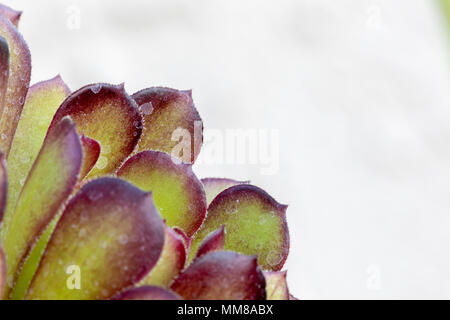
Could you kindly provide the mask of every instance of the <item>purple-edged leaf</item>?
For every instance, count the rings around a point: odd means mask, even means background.
[[[82,159],[82,153],[80,140],[76,132],[74,123],[69,118],[65,118],[49,132],[28,176],[11,217],[2,227],[2,237],[7,260],[8,278],[8,290],[13,286],[22,262],[34,244],[61,207],[74,188],[80,171]]]
[[[141,139],[138,144],[138,152],[149,149],[168,153],[178,158],[187,163],[193,163],[199,154],[203,139],[203,128],[202,121],[194,105],[192,98],[191,91],[181,91],[173,89],[160,87],[153,87],[138,92],[132,95],[133,99],[137,102],[144,120],[144,127]]]
[[[196,254],[196,258],[215,251],[221,251],[224,249],[225,239],[225,228],[226,227],[222,226],[220,228],[215,231],[211,232],[204,240],[199,247]]]
[[[179,274],[183,269],[185,265],[187,257],[186,249],[184,241],[180,235],[165,225],[165,238],[163,250],[157,263],[148,275],[142,280],[140,284],[145,285],[153,285],[168,288],[172,282]]]
[[[11,217],[19,195],[25,180],[41,148],[48,131],[49,126],[53,116],[57,109],[71,91],[69,89],[59,75],[51,79],[36,83],[28,91],[27,96],[20,119],[11,146],[11,151],[7,159],[8,165],[9,186],[8,187],[8,197],[5,220],[7,221]]]
[[[187,300],[263,300],[266,298],[265,287],[265,280],[263,274],[258,266],[256,257],[252,256],[247,256],[232,252],[221,251],[208,254],[197,259],[184,271],[180,275],[171,286],[172,290],[177,293],[183,298]]]
[[[89,182],[70,200],[53,233],[29,288],[26,299],[110,299],[120,292],[138,283],[156,264],[164,245],[164,225],[155,207],[150,193],[144,192],[120,179],[103,177]]]
[[[95,140],[83,135],[82,134],[81,139],[83,150],[83,164],[81,169],[79,181],[80,180],[84,179],[88,174],[94,167],[98,160],[101,152],[101,148],[99,143]]]
[[[21,11],[17,11],[5,5],[1,4],[0,5],[0,15],[2,15],[6,18],[17,28],[22,13]]]
[[[289,300],[289,292],[286,280],[286,271],[282,271],[280,272],[264,272],[266,283],[266,288],[267,300]]]
[[[190,254],[191,259],[205,237],[211,232],[224,225],[226,229],[225,249],[251,255],[257,255],[259,265],[266,270],[277,271],[281,269],[287,257],[289,250],[289,235],[285,213],[287,206],[278,203],[262,189],[249,185],[238,185],[229,188],[219,194],[208,207],[208,214],[203,224],[194,237]]]
[[[192,241],[192,237],[187,236],[185,232],[181,229],[177,227],[173,227],[172,230],[180,236],[183,241],[184,245],[186,249],[187,256],[189,256],[189,253]]]
[[[248,184],[251,182],[247,181],[237,181],[232,179],[222,178],[202,178],[201,181],[204,187],[205,192],[208,205],[209,205],[216,196],[223,191],[228,188],[237,185],[244,184]]]
[[[205,216],[206,210],[206,200],[203,188],[201,183],[192,171],[192,166],[189,164],[180,163],[169,155],[163,152],[153,151],[148,150],[137,154],[127,160],[117,173],[117,176],[131,182],[143,190],[148,191],[152,191],[155,203],[162,216],[170,227],[180,227],[188,236],[192,236],[200,226]]]
[[[172,292],[162,288],[153,286],[143,286],[141,287],[137,287],[124,292],[114,298],[114,300],[180,300],[181,298],[176,294]]]
[[[22,111],[30,81],[31,69],[31,58],[29,49],[22,36],[11,22],[1,14],[0,17],[0,36],[4,37],[8,44],[10,57],[9,74],[5,102],[0,121],[0,147],[6,157],[8,156],[12,140],[14,134]]]
[[[69,115],[76,124],[78,132],[99,142],[101,147],[101,153],[95,166],[88,175],[90,178],[105,174],[114,173],[124,160],[134,149],[141,134],[142,128],[142,118],[135,102],[125,91],[123,85],[97,84],[91,84],[80,89],[69,96],[63,103],[56,113],[51,125],[58,121],[63,117]]]

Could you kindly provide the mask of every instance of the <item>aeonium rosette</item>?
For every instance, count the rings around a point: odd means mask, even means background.
[[[0,173],[1,242],[0,251],[0,297],[7,299],[289,299],[285,272],[281,270],[288,254],[289,238],[285,214],[286,208],[262,190],[245,182],[213,178],[198,180],[191,167],[200,152],[203,128],[190,92],[158,87],[146,89],[129,96],[122,85],[98,84],[88,85],[72,93],[60,77],[37,83],[30,87],[31,61],[29,49],[17,29],[21,13],[0,5],[0,146],[2,151]],[[172,136],[179,129],[189,139],[181,142]]]

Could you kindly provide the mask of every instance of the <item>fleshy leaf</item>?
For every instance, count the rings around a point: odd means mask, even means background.
[[[159,151],[163,151],[176,157],[187,163],[193,163],[199,154],[203,140],[203,128],[202,121],[194,105],[192,98],[191,91],[181,91],[173,89],[160,87],[154,87],[142,90],[132,95],[132,97],[138,104],[144,120],[144,127],[141,139],[138,144],[137,152],[149,149]]]
[[[153,285],[168,288],[172,282],[184,268],[187,256],[184,241],[181,236],[170,228],[166,226],[165,229],[165,240],[163,250],[157,263],[150,273],[141,281],[141,285]]]
[[[21,11],[17,11],[5,5],[1,4],[0,5],[0,15],[2,15],[6,18],[17,28],[22,13]]]
[[[4,212],[6,205],[7,196],[8,182],[7,174],[6,165],[3,154],[0,153],[0,228],[2,224],[2,220]]]
[[[257,258],[254,256],[247,256],[232,252],[221,251],[208,254],[197,259],[184,271],[180,275],[171,286],[172,290],[177,293],[183,298],[187,300],[263,300],[266,298],[265,287],[265,279],[257,263]]]
[[[8,290],[12,287],[18,275],[17,272],[20,267],[21,263],[57,212],[71,193],[77,181],[82,161],[82,152],[80,140],[76,132],[74,123],[69,118],[65,118],[49,132],[28,176],[18,200],[12,216],[8,223],[3,225],[2,234],[5,252],[7,259]]]
[[[188,236],[192,236],[200,226],[205,216],[206,210],[206,200],[204,191],[201,183],[192,171],[192,166],[189,164],[180,163],[169,155],[163,152],[153,151],[148,150],[137,154],[126,161],[116,175],[131,182],[140,188],[146,191],[152,191],[155,203],[163,218],[167,220],[167,224],[171,227],[180,227]]]
[[[57,109],[71,91],[63,81],[60,76],[56,76],[55,78],[37,83],[30,87],[16,132],[11,145],[11,151],[8,157],[8,165],[9,185],[7,206],[5,220],[8,221],[11,217],[20,192],[27,176],[41,148],[53,116]]]
[[[186,249],[187,258],[189,255],[190,249],[192,241],[192,237],[187,236],[185,232],[181,229],[177,227],[173,227],[172,230],[180,236],[183,241],[183,242]]]
[[[0,17],[0,36],[4,37],[8,43],[9,48],[10,60],[9,73],[5,103],[0,121],[0,147],[6,157],[8,156],[13,136],[17,127],[29,86],[31,71],[31,58],[29,49],[22,36],[11,22],[1,14]]]
[[[154,286],[143,286],[141,287],[137,287],[124,292],[114,298],[114,300],[178,300],[182,299],[179,296],[172,292],[162,288]]]
[[[238,181],[230,179],[224,178],[205,178],[201,179],[202,184],[203,184],[206,195],[207,202],[208,206],[216,196],[223,191],[228,188],[237,185],[244,184],[248,184],[251,182],[247,181]]]
[[[92,178],[103,174],[114,173],[128,155],[133,151],[142,132],[142,119],[135,101],[128,96],[124,89],[124,85],[96,84],[91,84],[80,89],[69,96],[63,103],[56,113],[52,123],[53,124],[66,115],[70,115],[74,122],[76,123],[79,134],[83,134],[99,142],[101,147],[101,153],[96,165],[89,174],[88,177]]]
[[[70,200],[55,229],[45,251],[27,294],[26,299],[110,299],[123,290],[139,282],[155,265],[161,253],[164,242],[164,225],[153,203],[151,194],[142,191],[123,180],[114,178],[104,177],[92,181],[83,186],[76,196]]]
[[[6,286],[6,262],[4,253],[1,241],[0,242],[0,300],[2,300],[4,296],[4,290]]]
[[[9,67],[10,63],[9,58],[9,48],[6,39],[0,36],[0,117],[3,112],[4,106],[6,99],[6,94],[8,82],[9,74]]]
[[[196,258],[197,258],[211,252],[217,251],[221,251],[224,249],[225,239],[225,230],[224,226],[221,226],[220,228],[215,231],[212,232],[207,236],[199,247],[196,254]]]
[[[63,212],[59,212],[46,228],[42,235],[33,247],[28,255],[24,261],[19,274],[12,290],[9,295],[10,300],[23,300],[26,294],[27,290],[36,271],[38,267],[43,254],[54,229],[62,213]]]
[[[85,136],[86,135],[81,135],[81,139],[83,150],[83,164],[81,169],[80,178],[79,180],[81,180],[88,175],[88,174],[94,167],[96,163],[99,158],[101,152],[101,148],[99,143],[95,140]]]
[[[289,293],[287,284],[286,279],[286,271],[279,272],[264,272],[266,283],[266,288],[267,300],[289,300]]]
[[[209,233],[224,225],[227,231],[225,242],[225,249],[251,255],[257,255],[259,264],[265,270],[277,271],[281,269],[287,257],[289,249],[289,235],[285,213],[287,206],[278,203],[262,189],[249,185],[239,185],[228,188],[214,199],[208,208],[208,214],[203,224],[195,236],[192,243],[191,256]]]

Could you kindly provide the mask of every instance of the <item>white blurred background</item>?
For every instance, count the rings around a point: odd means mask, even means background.
[[[32,82],[50,78],[59,73],[73,90],[85,84],[96,82],[124,83],[130,93],[145,87],[159,85],[193,90],[193,96],[206,128],[223,131],[230,129],[257,129],[274,130],[279,133],[279,144],[272,146],[280,159],[273,175],[262,174],[261,164],[198,164],[195,169],[199,177],[214,176],[247,179],[266,190],[280,202],[290,205],[287,213],[291,234],[291,252],[286,266],[292,293],[302,299],[334,298],[450,298],[450,78],[448,38],[439,5],[433,0],[195,0],[110,1],[54,0],[2,0],[5,4],[24,12],[19,26],[31,49],[33,62]],[[213,147],[206,142],[203,152]]]

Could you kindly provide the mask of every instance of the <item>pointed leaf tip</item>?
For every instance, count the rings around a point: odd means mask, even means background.
[[[208,214],[203,224],[196,234],[192,243],[192,250],[196,250],[207,235],[224,224],[227,232],[224,249],[251,255],[257,255],[259,264],[264,270],[279,271],[282,267],[289,253],[289,234],[285,214],[286,206],[278,203],[269,195],[261,189],[251,185],[236,185],[221,192],[211,203],[208,208]]]
[[[137,154],[126,161],[124,165],[117,171],[117,176],[130,182],[145,191],[152,191],[155,203],[163,218],[167,220],[167,224],[171,227],[180,227],[188,236],[192,236],[200,226],[206,214],[206,200],[204,191],[201,183],[192,171],[192,167],[188,164],[180,163],[169,155],[163,152],[147,150]]]
[[[196,254],[196,259],[208,253],[210,253],[216,251],[221,251],[224,249],[225,239],[225,227],[222,225],[220,228],[210,233],[204,240],[199,247]]]
[[[22,12],[20,11],[15,10],[5,5],[1,4],[0,5],[0,15],[2,15],[6,18],[17,28],[19,23]]]
[[[183,298],[187,300],[262,300],[266,299],[265,286],[265,280],[263,275],[257,264],[257,259],[253,256],[247,256],[232,252],[221,251],[204,255],[197,259],[185,270],[181,274],[174,282],[171,286],[172,290],[177,293]]]
[[[187,163],[193,163],[199,154],[203,139],[203,128],[202,121],[194,105],[191,91],[181,91],[169,88],[157,87],[153,87],[139,91],[131,96],[138,104],[144,120],[144,126],[142,136],[138,144],[137,151],[138,152],[148,149],[166,152],[178,158]]]
[[[287,271],[280,271],[278,272],[263,272],[266,280],[266,286],[267,300],[289,300],[289,292],[286,279]]]
[[[28,291],[26,299],[110,299],[123,290],[138,283],[156,264],[164,245],[164,225],[153,203],[151,194],[142,191],[121,179],[105,177],[93,180],[85,185],[69,202],[56,227]],[[78,284],[81,290],[71,290]]]

